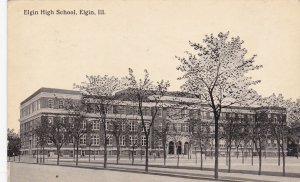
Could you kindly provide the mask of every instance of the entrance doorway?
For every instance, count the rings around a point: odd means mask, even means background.
[[[169,154],[173,155],[174,153],[174,142],[170,141],[172,142],[169,142]]]
[[[177,154],[182,154],[182,144],[180,140],[178,143],[177,152]]]
[[[184,147],[184,154],[187,155],[189,150],[189,143],[187,142],[185,142]]]

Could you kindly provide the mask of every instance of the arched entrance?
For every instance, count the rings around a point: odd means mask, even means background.
[[[182,144],[180,140],[178,143],[177,150],[177,154],[182,154]]]
[[[189,151],[189,143],[187,142],[185,142],[184,147],[184,154],[187,155]]]
[[[174,153],[174,142],[170,141],[172,142],[169,142],[169,154],[173,155]]]

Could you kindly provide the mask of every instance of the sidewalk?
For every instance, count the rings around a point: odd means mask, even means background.
[[[183,178],[192,179],[196,179],[215,180],[213,176],[213,171],[202,170],[190,168],[179,168],[161,167],[153,166],[149,166],[149,170],[148,174],[155,175],[167,176]],[[262,181],[271,182],[277,181],[282,182],[286,181],[291,182],[295,182],[300,180],[299,178],[295,178],[278,176],[261,175],[251,174],[233,173],[219,172],[219,181],[247,181],[264,182]],[[98,170],[108,170],[122,172],[138,173],[145,174],[145,167],[141,165],[134,165],[134,166],[127,164],[118,165],[109,163],[106,169],[103,168],[103,164],[99,162],[87,163],[89,162],[80,162],[78,168],[94,169]],[[61,166],[72,167],[76,167],[74,161],[64,161],[59,162]],[[56,160],[49,160],[46,165],[56,165]],[[30,163],[33,164],[35,163]]]

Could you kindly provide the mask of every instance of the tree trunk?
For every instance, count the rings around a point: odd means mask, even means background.
[[[75,155],[76,149],[75,148],[76,144],[74,143],[76,143],[73,139],[74,144],[73,147],[73,161],[75,161]]]
[[[166,144],[164,144],[163,150],[164,154],[163,158],[164,156],[164,167],[166,164],[166,157],[167,159],[166,150]]]
[[[76,145],[76,166],[78,166],[78,158],[79,144],[77,140]]]
[[[259,157],[259,170],[258,175],[261,175],[262,161],[262,152],[260,147],[259,151],[259,155],[258,153]]]
[[[187,152],[188,156],[188,161],[190,158],[190,152],[189,154],[190,148],[190,144],[188,144],[188,154]]]
[[[197,151],[195,147],[195,161],[197,165]]]
[[[201,164],[200,168],[202,171],[203,167],[203,163],[202,150],[202,146],[200,149],[200,153],[201,157],[200,155]]]
[[[60,149],[58,147],[57,149],[57,165],[59,165],[60,153]]]
[[[177,151],[177,169],[179,166],[179,153]]]
[[[238,151],[239,147],[236,147],[237,151],[236,154],[237,160],[239,156],[239,149]]]
[[[134,147],[131,154],[132,154],[132,165],[134,165]]]
[[[254,161],[253,150],[254,150],[252,146],[251,151],[251,164],[253,167],[253,159]]]
[[[228,173],[232,172],[231,171],[231,147],[229,147],[228,156]]]
[[[119,163],[119,159],[120,151],[120,147],[117,141],[117,166]]]
[[[43,152],[43,163],[45,163],[45,154],[44,145],[42,150]]]
[[[244,148],[242,147],[241,151],[242,149],[242,164],[244,164]]]
[[[228,166],[228,146],[226,146],[226,158],[225,163],[226,161],[226,166]]]
[[[278,155],[278,166],[280,166],[280,154],[281,156],[280,151],[280,141],[279,143],[277,139],[277,141]]]
[[[107,139],[105,134],[105,138],[104,149],[104,168],[108,167],[107,166]]]
[[[216,111],[214,115],[215,115],[215,162],[214,177],[216,179],[218,179],[218,163],[219,165],[218,161],[219,147],[218,128],[219,130],[218,123],[218,118],[216,116]]]
[[[91,151],[90,148],[90,144],[89,147],[89,164],[90,162],[90,155]]]
[[[37,158],[36,163],[40,163],[38,161],[38,148],[37,146],[36,155],[36,160]]]
[[[146,153],[145,166],[145,172],[148,172],[148,149],[149,135],[146,135]]]

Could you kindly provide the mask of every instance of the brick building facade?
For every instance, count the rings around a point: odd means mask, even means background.
[[[191,106],[197,104],[197,99],[190,95],[178,92],[170,92],[162,98],[162,103],[158,110],[154,125],[152,127],[157,129],[161,128],[166,121],[170,123],[166,145],[167,155],[174,155],[178,153],[184,155],[195,153],[200,151],[199,146],[192,136],[190,124],[190,120],[201,121],[205,126],[207,135],[209,139],[205,151],[206,155],[214,155],[214,126],[213,115],[208,106],[202,104],[197,107]],[[64,109],[65,99],[80,100],[81,96],[79,91],[47,88],[41,88],[23,101],[20,105],[20,134],[23,154],[35,154],[38,148],[37,141],[38,140],[33,131],[38,126],[41,121],[42,117],[48,117],[50,121],[55,117],[68,117],[68,112]],[[116,155],[116,146],[114,136],[111,134],[110,121],[117,119],[128,121],[129,133],[120,136],[121,155],[127,155],[131,149],[130,145],[139,139],[140,146],[135,151],[136,155],[144,154],[145,142],[145,138],[142,133],[138,136],[135,135],[140,118],[137,108],[137,104],[125,98],[116,105],[112,106],[107,115],[107,129],[109,137],[108,144],[108,155]],[[90,137],[84,135],[80,140],[80,145],[79,149],[81,155],[86,155],[90,153],[93,155],[102,155],[104,150],[103,143],[103,139],[100,132],[102,127],[99,121],[99,117],[93,108],[94,106],[91,104],[85,115],[87,121],[92,123],[92,128],[94,132]],[[220,120],[221,125],[220,132],[220,156],[225,156],[226,152],[226,143],[222,136],[224,133],[223,123],[233,118],[241,125],[244,123],[253,123],[259,114],[263,113],[267,108],[259,107],[231,107],[223,110]],[[150,139],[150,154],[162,155],[163,148],[162,143],[155,135],[153,128]],[[285,117],[287,111],[283,108],[272,108],[265,116],[270,120],[276,122],[281,118],[286,122]],[[275,138],[269,137],[266,141],[264,151],[264,155],[277,156],[277,144]],[[61,155],[68,157],[73,156],[74,152],[74,142],[71,140],[61,148]],[[143,105],[143,111],[145,120],[150,122],[153,103],[150,102]],[[56,149],[50,140],[45,148],[47,156],[56,155]],[[247,156],[253,146],[250,141],[248,144],[239,146]],[[232,154],[236,155],[239,151],[234,152],[237,146],[233,145]],[[88,138],[91,140],[91,146],[87,147],[87,142]]]

